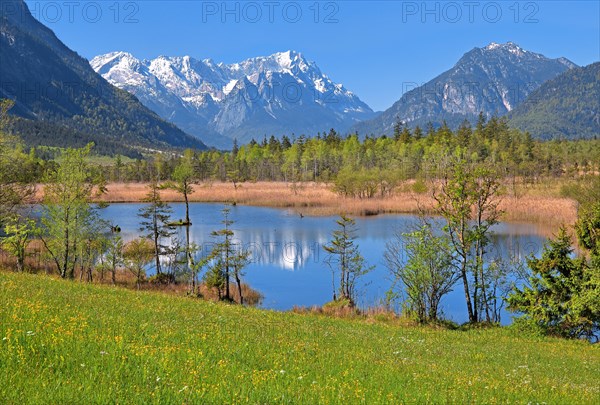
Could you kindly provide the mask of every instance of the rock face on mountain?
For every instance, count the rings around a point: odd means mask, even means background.
[[[584,67],[572,69],[545,83],[530,95],[527,100],[510,113],[510,125],[530,133],[535,137],[543,139],[560,138],[574,139],[600,137],[600,61]]]
[[[42,122],[45,127],[64,128],[63,134],[72,134],[74,139],[63,139],[62,146],[77,145],[76,138],[83,138],[99,143],[108,143],[151,148],[159,148],[171,146],[205,148],[204,144],[196,138],[185,133],[172,124],[167,122],[139,102],[136,98],[112,85],[94,71],[86,60],[64,45],[51,30],[44,26],[32,16],[26,4],[21,0],[2,0],[2,15],[0,21],[0,97],[15,100],[15,105],[11,113],[30,123],[26,125],[22,122],[16,126],[24,131],[39,129],[37,123]],[[34,139],[32,134],[22,134],[29,139]]]
[[[259,57],[228,65],[210,60],[197,60],[188,56],[180,57],[168,57],[162,56],[152,60],[138,60],[129,53],[117,52],[95,57],[90,62],[92,68],[114,85],[135,95],[150,109],[211,145],[227,147],[236,139],[241,143],[271,135],[278,136],[296,134],[313,135],[333,128],[344,130],[356,123],[374,116],[373,111],[355,95],[323,74],[316,64],[305,59],[302,54],[292,51],[288,51],[265,57]]]
[[[487,116],[506,114],[523,102],[529,94],[545,82],[577,66],[565,58],[550,59],[540,54],[525,50],[511,42],[503,44],[492,43],[483,48],[475,48],[464,55],[452,68],[425,84],[408,91],[390,108],[374,119],[358,124],[352,128],[362,134],[392,135],[394,124],[399,120],[412,127],[419,125],[423,126],[430,122],[437,126],[445,120],[451,127],[457,127],[465,118],[474,122],[481,111]]]

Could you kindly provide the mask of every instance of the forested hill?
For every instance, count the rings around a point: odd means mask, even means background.
[[[28,120],[47,123],[69,128],[72,131],[62,131],[62,146],[77,144],[75,137],[91,138],[99,145],[115,143],[152,148],[181,147],[206,148],[203,143],[163,120],[144,106],[133,96],[111,85],[93,70],[87,61],[63,44],[52,31],[43,25],[33,17],[23,0],[3,0],[3,11],[0,23],[0,98],[8,98],[16,101],[11,113]],[[25,139],[35,138],[34,125],[21,125],[23,129],[30,128],[23,134]]]
[[[511,114],[511,126],[530,132],[534,136],[544,139],[564,137],[569,139],[576,138],[590,138],[600,136],[600,61],[584,67],[572,69],[547,82],[529,96],[527,100]]]

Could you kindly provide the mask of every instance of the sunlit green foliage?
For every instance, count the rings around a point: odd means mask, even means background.
[[[445,126],[424,131],[419,128],[412,130],[402,129],[406,136],[396,138],[353,135],[344,136],[334,131],[311,138],[300,136],[291,140],[285,136],[282,140],[273,137],[236,147],[235,151],[206,151],[168,157],[164,155],[122,164],[118,172],[120,180],[147,181],[155,175],[159,163],[163,175],[172,179],[175,168],[184,160],[193,166],[195,180],[233,182],[236,186],[245,181],[285,181],[291,183],[315,181],[334,183],[341,195],[365,198],[389,194],[389,187],[407,179],[435,178],[440,176],[440,165],[451,156],[461,158],[469,163],[493,166],[503,177],[517,179],[523,183],[537,182],[544,176],[572,176],[576,174],[592,174],[600,168],[600,140],[562,141],[536,141],[528,134],[509,128],[504,119],[493,118],[486,122],[483,116],[474,128],[467,121],[454,132]],[[113,171],[105,176],[117,181]]]
[[[85,158],[90,152],[92,144],[82,149],[67,149],[61,157],[61,162],[57,170],[48,174],[45,189],[42,223],[40,235],[48,253],[62,278],[74,278],[76,266],[81,265],[82,253],[87,247],[91,240],[98,236],[99,218],[95,210],[90,203],[94,190],[94,181],[89,165],[85,162]]]
[[[528,264],[531,270],[531,275],[528,285],[515,289],[508,299],[509,309],[523,313],[532,321],[548,333],[571,338],[592,337],[598,338],[600,327],[600,268],[590,265],[583,257],[573,258],[572,240],[563,228],[554,240],[549,241],[545,248],[541,258],[530,257]]]
[[[453,253],[450,246],[450,242],[446,236],[435,234],[431,224],[425,221],[420,228],[409,233],[399,234],[387,243],[384,256],[386,265],[392,276],[394,281],[390,292],[392,300],[401,300],[404,313],[422,323],[437,321],[440,314],[439,306],[442,298],[452,290],[458,279],[459,275],[452,263]]]

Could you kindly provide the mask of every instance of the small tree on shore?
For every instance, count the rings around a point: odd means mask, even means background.
[[[173,181],[166,183],[165,187],[175,190],[183,196],[185,204],[185,218],[184,222],[186,239],[185,242],[185,264],[189,272],[191,272],[194,265],[193,256],[190,239],[190,232],[191,222],[189,212],[189,197],[194,191],[192,184],[194,183],[195,173],[193,162],[193,151],[188,149],[185,152],[179,163],[175,168],[172,175]]]
[[[484,312],[486,322],[494,322],[496,318],[493,308],[497,303],[497,298],[490,291],[493,280],[493,275],[488,273],[498,273],[485,264],[485,256],[492,237],[491,227],[498,224],[502,212],[499,208],[500,201],[498,197],[500,184],[497,174],[488,167],[476,167],[473,172],[474,191],[475,195],[473,210],[473,231],[475,264],[473,272],[474,286],[473,296],[475,301],[476,313],[482,321]]]
[[[29,218],[22,218],[16,214],[8,220],[4,228],[6,236],[0,240],[0,246],[16,258],[17,263],[17,271],[22,272],[25,268],[26,249],[29,243],[30,239],[33,235],[35,231],[35,221]]]
[[[333,232],[331,241],[322,248],[330,255],[327,262],[335,276],[336,270],[339,275],[339,299],[347,300],[351,307],[355,305],[356,301],[356,283],[358,279],[373,270],[374,266],[367,266],[363,257],[360,253],[358,245],[355,244],[356,234],[356,226],[354,220],[344,215],[340,215],[340,217],[336,222],[339,228]],[[334,300],[338,299],[335,293],[335,286],[334,289]]]
[[[242,277],[245,275],[244,270],[248,264],[250,260],[250,252],[243,250],[237,250],[232,262],[233,275],[235,280],[238,291],[239,300],[241,305],[244,305],[244,298],[242,288]]]
[[[452,253],[448,239],[444,236],[436,236],[432,227],[429,223],[424,223],[420,228],[412,232],[403,234],[397,234],[393,240],[387,243],[386,250],[384,257],[387,267],[394,279],[394,286],[398,281],[403,286],[402,290],[406,295],[404,307],[408,314],[419,322],[434,322],[438,320],[441,299],[452,290],[458,279],[458,274],[452,262]],[[398,296],[398,292],[392,288],[391,292],[393,297]],[[403,261],[406,254],[407,260]]]
[[[197,295],[198,275],[202,270],[208,263],[210,259],[210,256],[199,257],[200,247],[193,242],[188,248],[189,260],[188,265],[189,287],[190,285],[189,295]]]
[[[123,240],[121,236],[117,234],[114,234],[106,239],[105,252],[104,259],[106,266],[111,273],[111,282],[114,286],[116,283],[116,274],[119,267],[124,265],[124,244]]]
[[[61,156],[61,163],[57,170],[48,175],[44,200],[44,213],[42,220],[41,238],[48,253],[56,265],[59,275],[63,278],[74,278],[75,268],[80,259],[81,248],[86,239],[86,231],[94,227],[93,222],[98,220],[90,201],[93,195],[94,182],[90,168],[85,159],[90,154],[92,143],[81,149],[67,149]]]
[[[142,218],[140,232],[146,232],[145,237],[151,240],[154,246],[155,266],[157,274],[161,275],[161,269],[160,258],[167,247],[161,243],[163,239],[171,237],[173,233],[169,225],[172,209],[166,204],[162,200],[159,192],[160,188],[157,181],[153,181],[148,186],[149,190],[146,196],[142,201],[148,204],[139,210],[138,216]]]
[[[85,275],[87,282],[93,282],[93,272],[103,254],[106,243],[106,238],[104,231],[108,228],[108,224],[99,218],[98,214],[94,211],[86,220],[82,226],[81,241],[77,254],[79,258],[80,266],[80,282]]]
[[[446,221],[444,229],[454,252],[453,256],[459,271],[459,276],[462,281],[467,309],[469,322],[473,323],[482,321],[484,313],[486,321],[491,321],[490,303],[493,298],[488,291],[489,284],[486,279],[486,273],[487,269],[484,263],[485,250],[489,244],[492,226],[497,223],[500,215],[498,196],[499,182],[493,171],[487,167],[476,166],[468,164],[465,160],[453,158],[446,172],[438,184],[434,184],[433,191],[433,197],[436,202],[436,213],[443,217]]]
[[[141,283],[145,276],[145,266],[152,260],[155,255],[153,242],[145,238],[138,238],[126,244],[123,253],[126,266],[136,279],[136,285],[138,289],[140,289]]]
[[[192,156],[193,152],[190,150],[186,150],[178,165],[174,168],[172,176],[173,181],[165,183],[164,187],[169,188],[177,192],[183,196],[186,210],[184,224],[191,225],[189,213],[189,196],[194,192],[193,185],[195,176],[194,167],[192,161]]]
[[[216,289],[220,300],[233,301],[230,286],[232,277],[235,279],[240,297],[240,303],[243,304],[243,299],[241,283],[244,268],[247,264],[250,253],[234,244],[233,239],[234,233],[231,229],[233,221],[229,219],[230,209],[225,207],[222,211],[224,218],[222,222],[224,226],[223,229],[212,232],[212,236],[218,240],[209,256],[211,263],[204,278],[207,287]]]

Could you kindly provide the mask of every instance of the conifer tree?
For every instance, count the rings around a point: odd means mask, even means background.
[[[138,216],[142,219],[140,225],[140,232],[146,232],[144,236],[152,241],[154,248],[155,267],[157,274],[161,274],[160,256],[164,253],[167,246],[162,244],[163,239],[171,237],[174,234],[169,225],[172,211],[169,205],[162,201],[159,190],[161,188],[156,180],[148,184],[148,192],[142,201],[147,204],[139,209]]]
[[[207,287],[216,289],[220,300],[229,301],[233,301],[230,287],[232,277],[236,282],[241,305],[243,303],[243,299],[241,283],[241,279],[243,275],[243,271],[248,262],[250,253],[233,242],[234,233],[230,226],[234,223],[229,217],[231,210],[227,208],[222,209],[223,218],[222,223],[225,228],[212,232],[212,235],[217,241],[213,248],[209,258],[211,262],[205,275],[204,280]]]
[[[374,266],[367,266],[363,257],[360,253],[358,245],[355,243],[356,235],[356,225],[354,220],[344,215],[340,215],[340,217],[336,222],[339,228],[333,232],[331,241],[323,247],[326,252],[330,254],[328,261],[333,273],[338,272],[339,278],[339,297],[337,297],[334,290],[334,300],[337,299],[347,300],[350,306],[356,305],[356,284],[358,279],[373,270]]]

